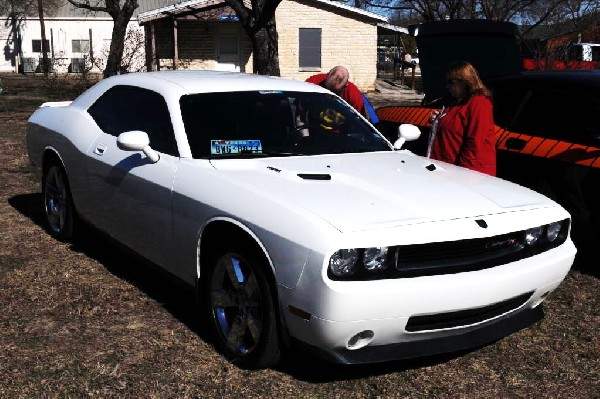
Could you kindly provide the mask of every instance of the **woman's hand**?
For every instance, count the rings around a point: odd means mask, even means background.
[[[441,107],[443,108],[437,110],[433,110],[430,116],[429,121],[431,123],[442,118],[445,114],[444,111],[445,107]]]

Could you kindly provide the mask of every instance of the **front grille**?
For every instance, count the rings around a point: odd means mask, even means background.
[[[545,235],[548,225],[542,226],[543,232],[542,237],[533,245],[527,245],[526,240],[527,234],[525,230],[489,237],[443,242],[434,242],[422,244],[400,245],[389,248],[386,260],[386,267],[384,271],[371,272],[362,267],[364,252],[363,248],[358,250],[358,266],[353,274],[345,276],[335,276],[328,268],[328,277],[334,280],[344,280],[348,281],[405,278],[476,271],[513,262],[539,254],[564,243],[568,237],[569,221],[564,219],[559,235],[553,240],[548,240]]]
[[[483,269],[516,260],[530,255],[521,252],[526,251],[525,238],[525,232],[518,232],[491,237],[447,242],[431,243],[397,247],[396,268],[403,276],[419,275],[442,274],[449,272],[455,273]]]
[[[471,309],[453,312],[431,315],[414,316],[410,317],[405,329],[407,332],[414,332],[444,329],[471,325],[491,319],[516,309],[520,307],[528,301],[533,293],[529,293],[481,308]]]
[[[480,270],[497,266],[530,257],[558,246],[566,240],[568,233],[569,223],[565,221],[557,238],[553,242],[542,238],[533,246],[527,246],[526,241],[527,231],[521,231],[490,237],[473,239],[402,246],[398,246],[394,261],[396,277],[413,277],[431,275],[456,273]]]

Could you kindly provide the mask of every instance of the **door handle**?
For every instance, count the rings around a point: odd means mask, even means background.
[[[93,152],[98,155],[103,155],[107,147],[107,146],[103,144],[98,144],[100,145],[97,145]]]

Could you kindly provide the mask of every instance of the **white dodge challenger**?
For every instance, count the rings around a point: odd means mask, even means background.
[[[72,240],[82,222],[90,225],[196,289],[202,322],[210,325],[216,348],[240,367],[259,368],[275,365],[284,345],[298,345],[338,363],[379,362],[479,347],[521,329],[544,317],[541,302],[565,279],[577,252],[570,238],[570,215],[556,203],[535,192],[500,179],[422,157],[400,149],[404,140],[414,139],[416,126],[401,126],[397,143],[389,143],[369,122],[337,96],[316,85],[298,81],[238,73],[172,71],[121,75],[102,80],[73,101],[45,103],[28,120],[27,145],[30,162],[40,177],[48,232],[59,240]]]

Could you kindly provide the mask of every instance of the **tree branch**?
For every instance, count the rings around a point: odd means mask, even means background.
[[[411,6],[402,5],[394,6],[378,4],[370,0],[364,0],[364,4],[373,7],[392,10],[410,10],[414,8]]]
[[[85,2],[83,3],[78,2],[74,0],[67,0],[69,3],[78,8],[89,9],[87,10],[105,12],[109,13],[108,9],[107,7],[93,6],[90,4],[89,0],[85,0]]]
[[[235,11],[242,25],[243,26],[247,26],[251,23],[250,18],[251,18],[250,11],[243,3],[243,1],[239,0],[226,0],[227,4]]]

